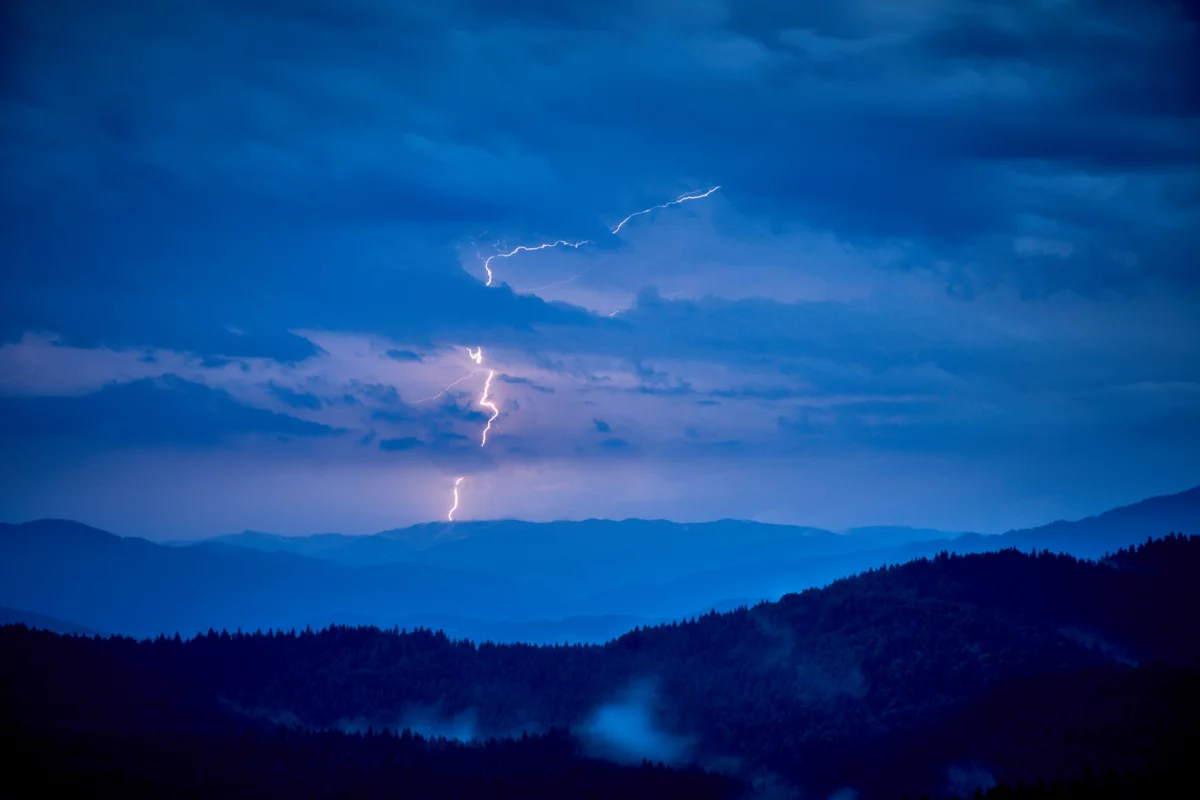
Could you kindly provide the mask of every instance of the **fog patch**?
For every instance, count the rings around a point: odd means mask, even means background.
[[[657,694],[650,682],[643,682],[635,685],[612,701],[599,706],[578,730],[581,740],[589,754],[619,762],[636,763],[645,760],[670,764],[677,764],[687,761],[691,746],[690,740],[665,731],[656,720],[655,709]]]
[[[773,641],[773,647],[766,642],[756,643],[758,659],[766,667],[772,667],[780,663],[785,663],[791,660],[795,649],[795,639],[794,634],[788,627],[779,625],[772,620],[767,612],[761,608],[754,608],[747,614],[748,618],[754,625],[755,629],[762,633],[765,639]]]
[[[869,682],[858,664],[853,664],[841,669],[834,670],[825,665],[812,661],[802,661],[795,666],[795,672],[801,695],[811,702],[833,700],[841,696],[848,696],[854,699],[861,699],[867,694]]]
[[[1066,627],[1059,630],[1063,635],[1073,642],[1085,648],[1098,652],[1117,663],[1128,666],[1138,666],[1138,661],[1130,656],[1123,648],[1107,640],[1097,632],[1076,627]]]
[[[763,669],[768,671],[784,664],[794,670],[797,694],[810,703],[827,702],[845,696],[860,700],[868,693],[869,681],[858,663],[852,663],[848,657],[838,659],[839,663],[827,663],[813,659],[797,645],[793,631],[786,626],[776,623],[764,610],[755,608],[750,611],[748,618],[762,635],[762,641],[757,642],[754,655]]]
[[[948,791],[951,796],[968,797],[972,795],[978,790],[986,791],[995,786],[997,782],[991,772],[973,763],[950,766],[947,771]]]
[[[764,773],[756,775],[741,776],[750,781],[753,787],[750,793],[746,796],[746,800],[800,800],[808,796],[799,789],[780,777],[769,773]],[[836,793],[829,800],[842,800]],[[858,797],[852,794],[846,799]]]
[[[219,704],[236,713],[251,719],[262,720],[289,728],[311,729],[312,727],[303,721],[299,716],[289,709],[280,709],[261,707],[246,708],[241,705],[224,697],[217,697]]]

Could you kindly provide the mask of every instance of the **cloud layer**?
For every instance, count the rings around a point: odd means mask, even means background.
[[[272,507],[295,502],[280,474],[299,452],[328,501],[321,525],[390,525],[439,515],[454,475],[469,475],[462,516],[721,515],[840,525],[899,521],[992,529],[1094,511],[1121,500],[1200,483],[1200,271],[1200,66],[1200,21],[1186,4],[1082,1],[851,2],[828,8],[766,2],[524,3],[499,13],[493,4],[302,0],[294,2],[20,0],[6,5],[0,87],[0,237],[6,253],[0,327],[5,437],[41,466],[86,453],[168,481],[154,463],[203,447],[193,464],[255,465],[262,497],[239,508],[272,528]],[[88,477],[42,466],[0,501],[5,517],[56,514],[52,500]],[[480,448],[482,374],[464,348],[483,346],[500,414],[487,448]],[[496,260],[496,285],[484,286],[482,259],[502,250],[559,239],[592,243]],[[638,216],[614,236],[610,229],[628,214],[719,183],[713,196]],[[383,485],[399,469],[390,496],[340,502],[350,486]],[[196,510],[227,487],[215,477],[179,497]],[[95,522],[141,524],[134,495],[124,511],[110,503]]]

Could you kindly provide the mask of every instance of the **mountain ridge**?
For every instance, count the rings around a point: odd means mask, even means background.
[[[865,572],[763,604],[632,631],[605,645],[540,647],[465,642],[425,629],[403,632],[339,625],[313,632],[258,634],[211,632],[182,640],[81,639],[0,627],[0,645],[19,657],[5,664],[7,701],[22,719],[45,727],[114,724],[145,734],[175,731],[190,718],[220,728],[274,718],[317,730],[359,731],[394,726],[457,727],[476,740],[563,729],[619,758],[696,764],[753,779],[769,774],[811,796],[827,797],[846,786],[865,799],[947,793],[946,780],[966,771],[967,795],[979,786],[1077,775],[1098,765],[1124,770],[1145,768],[1143,753],[1169,752],[1200,721],[1200,537],[1169,536],[1111,554],[1105,562],[1009,548],[995,553],[938,556]],[[52,696],[40,686],[64,686]]]
[[[948,552],[969,553],[1004,549],[1049,549],[1090,559],[1168,532],[1200,533],[1200,487],[1174,495],[1162,495],[1087,518],[993,535],[969,534],[920,542],[903,539],[929,530],[876,526],[864,536],[803,527],[728,520],[687,524],[640,520],[533,523],[500,520],[426,524],[364,537],[323,534],[294,538],[259,533],[171,545],[136,537],[121,537],[74,521],[40,520],[14,526],[0,524],[0,603],[95,629],[145,635],[203,630],[213,626],[293,627],[347,620],[381,625],[439,623],[475,638],[509,641],[524,632],[537,641],[604,641],[620,632],[618,619],[636,623],[682,618],[740,601],[769,600],[875,567]],[[161,595],[151,607],[139,598]]]

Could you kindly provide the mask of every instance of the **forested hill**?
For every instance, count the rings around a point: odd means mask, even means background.
[[[97,720],[136,731],[170,728],[187,719],[268,718],[319,728],[406,727],[487,737],[567,727],[592,755],[706,765],[746,778],[827,793],[849,786],[867,797],[947,793],[999,781],[1069,778],[1088,767],[1143,768],[1200,718],[1195,671],[1200,663],[1200,538],[1169,536],[1094,562],[1048,553],[945,556],[872,571],[769,603],[678,624],[636,630],[605,646],[538,647],[453,641],[435,632],[336,627],[318,632],[212,633],[188,641],[72,638],[17,628],[2,629],[4,703],[15,721],[52,727]],[[1011,728],[1037,737],[1037,758],[1030,756],[1026,738],[1000,733]]]

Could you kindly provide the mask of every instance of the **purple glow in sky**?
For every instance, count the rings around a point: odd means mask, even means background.
[[[5,292],[0,300],[0,520],[63,516],[129,534],[182,538],[241,530],[363,533],[446,516],[456,478],[463,477],[455,519],[743,518],[834,527],[890,523],[992,531],[1087,514],[1200,482],[1200,109],[1197,19],[1187,7],[1127,2],[849,2],[828,9],[767,2],[536,4],[503,13],[487,3],[178,0],[168,3],[19,0],[2,10],[7,60],[0,74],[0,224]]]

